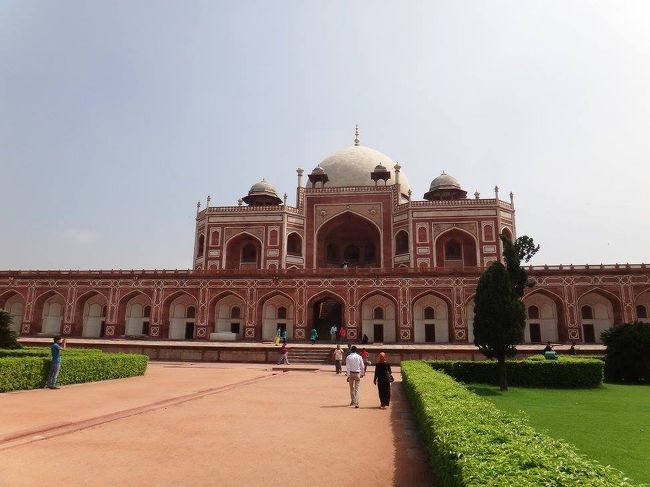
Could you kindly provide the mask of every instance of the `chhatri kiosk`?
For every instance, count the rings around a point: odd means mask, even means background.
[[[517,236],[512,192],[503,202],[496,187],[488,199],[476,192],[470,198],[457,180],[444,172],[432,180],[429,190],[419,200],[412,192],[404,169],[388,156],[361,144],[357,130],[353,145],[333,153],[308,172],[297,169],[296,206],[289,206],[287,195],[280,196],[269,181],[256,182],[235,206],[197,206],[195,242],[191,270],[0,271],[0,307],[12,312],[15,328],[22,336],[131,337],[174,340],[271,341],[278,327],[286,329],[291,341],[306,341],[312,327],[317,329],[320,337],[328,339],[331,324],[347,326],[349,340],[358,340],[364,333],[373,343],[472,343],[473,297],[480,273],[502,254],[500,234],[511,240]],[[607,265],[535,266],[529,271],[537,284],[524,297],[527,313],[525,342],[598,342],[601,331],[617,323],[648,320],[650,309],[650,270],[645,264]]]

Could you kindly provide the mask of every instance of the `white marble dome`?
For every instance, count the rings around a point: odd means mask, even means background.
[[[326,172],[329,180],[325,186],[330,187],[363,186],[374,186],[375,182],[371,179],[370,174],[379,164],[391,172],[391,177],[385,184],[390,185],[395,184],[395,161],[384,154],[371,148],[359,145],[354,145],[335,152],[320,162],[318,166]],[[408,180],[403,170],[400,170],[400,184],[402,194],[407,194],[410,188]]]
[[[430,187],[430,191],[438,190],[453,189],[461,189],[460,183],[453,177],[443,172],[440,176],[436,177],[431,183]]]

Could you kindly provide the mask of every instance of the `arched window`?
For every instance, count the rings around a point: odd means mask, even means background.
[[[456,240],[449,240],[445,245],[445,260],[462,260],[462,247],[460,242]]]
[[[586,305],[581,307],[581,315],[582,319],[593,319],[593,311],[591,307]]]
[[[409,252],[409,243],[408,232],[401,230],[396,234],[395,241],[395,251],[396,255],[399,254],[405,254]]]
[[[339,251],[338,247],[334,244],[329,244],[327,247],[327,262],[332,263],[337,263],[339,260]]]
[[[360,250],[358,246],[354,245],[347,245],[344,250],[344,261],[351,263],[357,263],[360,259]]]
[[[286,319],[287,317],[287,311],[286,307],[279,307],[277,311],[277,319]]]
[[[251,243],[246,243],[242,248],[242,253],[241,262],[257,262],[257,249],[255,245]]]
[[[644,319],[648,318],[647,308],[643,305],[638,305],[636,306],[636,310],[637,318],[640,319]]]
[[[241,315],[241,311],[240,307],[236,306],[232,306],[230,315],[231,319],[240,319]]]
[[[384,309],[380,307],[376,307],[373,314],[375,320],[383,320],[384,318]]]
[[[198,238],[197,251],[197,258],[199,258],[203,256],[204,255],[205,237],[202,233]]]
[[[531,319],[539,319],[540,317],[539,309],[538,307],[533,305],[528,308],[528,318]]]
[[[434,308],[430,307],[426,307],[424,311],[424,318],[428,320],[431,319],[435,319],[435,312]]]
[[[151,316],[151,306],[145,306],[144,311],[144,317],[146,318],[150,318]]]
[[[287,254],[297,256],[302,256],[302,244],[301,239],[299,235],[295,233],[291,233],[287,239]]]
[[[186,311],[186,318],[195,318],[195,309],[193,306],[189,306]]]
[[[428,240],[427,228],[425,227],[419,227],[417,231],[417,237],[418,243],[426,243]]]

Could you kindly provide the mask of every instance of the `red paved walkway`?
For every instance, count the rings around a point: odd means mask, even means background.
[[[65,387],[58,391],[40,390],[0,395],[3,420],[0,428],[0,485],[24,486],[41,485],[90,485],[281,486],[390,486],[423,486],[431,484],[431,476],[401,390],[399,374],[393,388],[393,404],[389,410],[379,410],[376,391],[369,376],[362,381],[361,409],[350,409],[347,385],[343,376],[337,376],[329,370],[276,372],[265,366],[202,364],[151,364],[145,377]]]

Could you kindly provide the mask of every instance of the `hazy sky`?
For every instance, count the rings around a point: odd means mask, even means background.
[[[650,262],[650,3],[646,1],[392,1],[364,0],[280,1],[43,1],[1,1],[0,7],[0,269],[113,268],[190,268],[197,201],[210,193],[213,205],[231,205],[263,176],[295,202],[296,167],[310,170],[329,154],[353,143],[354,124],[360,124],[362,142],[400,162],[418,200],[442,169],[458,179],[465,190],[490,198],[497,183],[503,199],[515,192],[518,233],[531,235],[543,246],[533,264]]]

